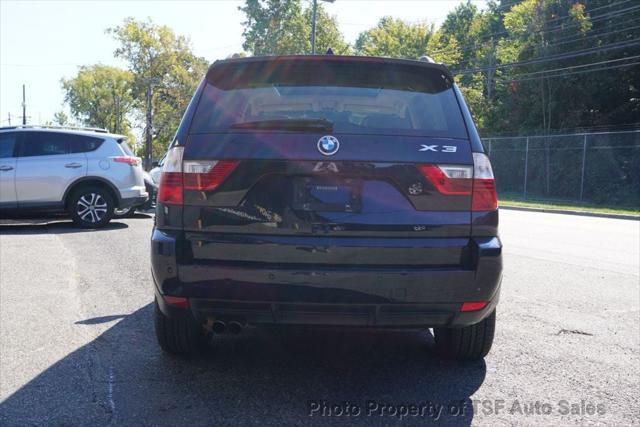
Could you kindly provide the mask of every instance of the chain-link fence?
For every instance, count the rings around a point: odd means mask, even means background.
[[[615,132],[559,135],[484,138],[485,147],[491,159],[496,179],[499,196],[506,198],[541,199],[587,203],[625,207],[640,207],[640,130]]]

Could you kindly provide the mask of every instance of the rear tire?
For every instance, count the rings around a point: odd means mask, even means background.
[[[134,207],[130,207],[129,208],[119,209],[115,209],[114,211],[114,215],[112,215],[116,218],[129,218],[135,216],[136,208]]]
[[[157,302],[154,302],[154,310],[155,330],[158,343],[162,350],[168,353],[176,355],[180,354],[184,355],[198,353],[204,349],[205,339],[205,335],[202,327],[190,317],[184,318],[170,318],[164,315],[158,306]]]
[[[459,328],[434,328],[434,335],[437,352],[443,357],[447,359],[460,360],[479,360],[484,358],[490,351],[494,338],[496,318],[495,309],[491,314],[479,323],[465,327]]]
[[[113,216],[115,205],[114,201],[110,193],[102,187],[87,186],[77,189],[72,195],[67,206],[68,212],[74,223],[81,228],[101,228],[108,224]]]

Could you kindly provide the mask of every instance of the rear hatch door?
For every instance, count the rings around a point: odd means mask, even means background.
[[[187,243],[186,256],[191,260],[230,264],[299,267],[307,265],[334,267],[443,268],[464,265],[469,251],[471,191],[470,183],[472,162],[470,144],[450,78],[440,67],[401,63],[336,60],[323,61],[294,58],[222,64],[211,69],[184,148],[183,167],[185,177],[183,224]]]

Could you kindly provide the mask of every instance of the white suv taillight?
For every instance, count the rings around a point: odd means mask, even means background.
[[[482,153],[473,153],[474,166],[454,165],[437,165],[427,164],[417,166],[421,173],[431,182],[438,192],[444,195],[461,196],[472,196],[472,211],[488,211],[497,209],[497,198],[494,178],[490,162],[487,156]]]
[[[158,202],[168,204],[182,204],[184,199],[183,191],[214,191],[238,165],[240,161],[234,160],[188,160],[183,162],[183,147],[174,147],[168,152],[161,176],[158,194]]]
[[[125,163],[130,165],[131,166],[137,166],[141,164],[141,160],[139,157],[129,156],[116,156],[111,158],[113,161],[119,163]]]

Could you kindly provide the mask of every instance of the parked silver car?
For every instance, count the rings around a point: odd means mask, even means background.
[[[148,197],[144,182],[140,158],[134,156],[123,136],[109,133],[105,130],[80,128],[57,128],[36,126],[0,127],[0,212],[5,216],[31,214],[35,212],[66,212],[79,227],[96,228],[106,225],[111,219],[115,210],[143,204]]]

